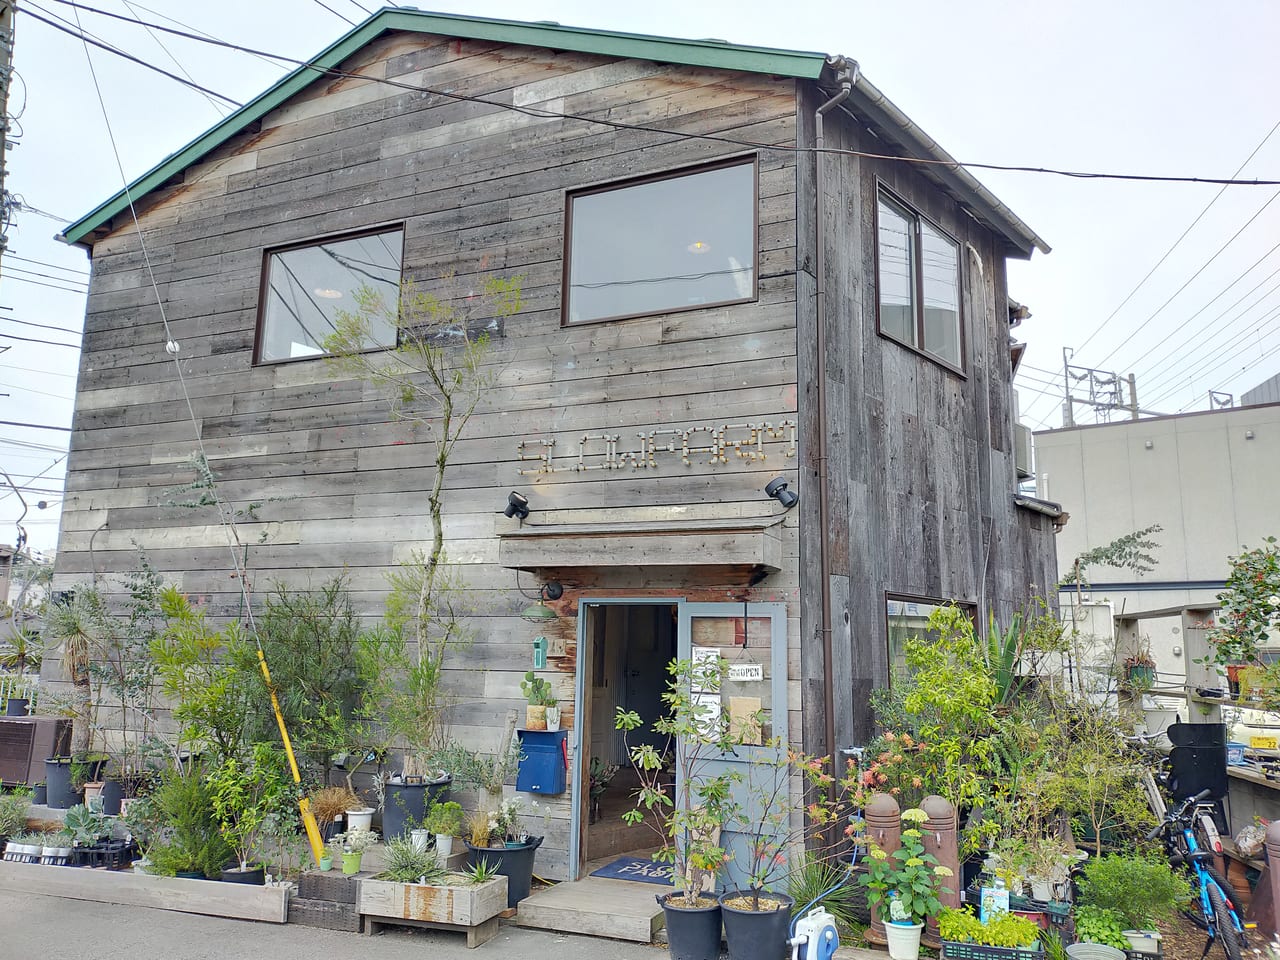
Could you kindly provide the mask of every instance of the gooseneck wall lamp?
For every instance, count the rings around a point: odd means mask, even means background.
[[[799,495],[789,490],[787,481],[781,477],[777,477],[769,482],[764,489],[765,494],[777,500],[785,510],[790,510],[799,502]]]
[[[558,619],[558,614],[551,608],[546,605],[546,600],[558,600],[563,594],[563,587],[559,582],[551,581],[541,586],[536,604],[530,605],[521,611],[520,616],[525,621],[536,623],[544,623]]]

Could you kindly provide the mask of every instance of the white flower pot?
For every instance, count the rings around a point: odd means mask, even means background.
[[[454,837],[451,835],[445,835],[437,834],[435,838],[438,860],[442,866],[446,865],[449,858],[452,854]]]
[[[375,812],[373,808],[365,807],[366,808],[353,809],[346,811],[347,830],[367,830],[371,829],[372,816]]]
[[[1161,953],[1161,947],[1162,935],[1156,930],[1130,930],[1122,931],[1125,937],[1129,939],[1133,950],[1140,953],[1156,955]]]
[[[889,921],[884,926],[890,960],[918,960],[919,956],[921,936],[924,924],[908,924]]]
[[[1032,899],[1043,902],[1047,902],[1053,899],[1054,891],[1054,883],[1050,878],[1038,876],[1028,877],[1030,886]]]
[[[419,852],[426,852],[430,841],[430,832],[425,829],[415,829],[411,831],[411,841],[415,850]]]
[[[546,731],[553,732],[560,730],[560,708],[557,706],[550,706],[546,708]]]

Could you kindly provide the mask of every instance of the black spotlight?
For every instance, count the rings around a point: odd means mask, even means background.
[[[770,481],[763,490],[768,496],[777,500],[785,510],[790,510],[799,502],[798,494],[789,490],[787,481],[781,476]]]
[[[528,517],[530,512],[527,498],[515,491],[509,492],[507,505],[503,511],[505,516],[509,518],[515,518],[522,520]]]

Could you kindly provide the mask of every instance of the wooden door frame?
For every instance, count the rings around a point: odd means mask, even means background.
[[[580,879],[585,862],[583,841],[589,818],[585,814],[589,793],[590,736],[591,712],[589,677],[593,675],[594,665],[591,659],[592,644],[587,627],[591,609],[612,606],[661,606],[681,608],[687,601],[684,597],[605,597],[580,597],[578,604],[577,631],[577,648],[575,658],[575,704],[572,743],[574,760],[571,770],[570,802],[571,814],[569,837],[568,881]]]

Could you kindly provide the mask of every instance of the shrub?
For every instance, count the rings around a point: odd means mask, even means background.
[[[1082,904],[1114,911],[1129,928],[1144,928],[1173,915],[1177,909],[1192,897],[1189,881],[1164,862],[1112,854],[1092,861],[1086,866],[1079,884]]]
[[[794,900],[793,916],[820,897],[815,904],[824,907],[836,920],[842,929],[855,929],[861,926],[855,914],[851,900],[851,885],[845,882],[848,878],[843,864],[805,851],[798,867],[788,878],[787,894]],[[827,891],[833,891],[822,896]]]
[[[454,836],[461,830],[463,819],[463,809],[459,803],[452,801],[434,804],[428,812],[424,825],[432,834]]]
[[[1119,913],[1113,910],[1087,905],[1080,905],[1076,911],[1076,935],[1079,940],[1107,945],[1122,950],[1128,950],[1131,945],[1127,937],[1123,934],[1124,924]]]
[[[0,794],[0,836],[12,836],[25,830],[28,809],[31,797],[28,791],[20,789],[10,793]]]
[[[945,908],[939,912],[939,933],[942,939],[955,942],[967,942],[1000,947],[1028,947],[1034,945],[1040,933],[1039,928],[1034,922],[1005,911],[984,925],[971,911],[966,909]]]

